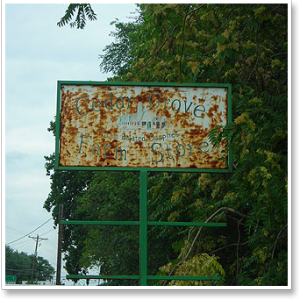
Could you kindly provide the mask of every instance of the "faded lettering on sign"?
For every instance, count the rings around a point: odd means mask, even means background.
[[[223,152],[225,145],[221,143],[220,147],[213,147],[208,140],[208,133],[218,125],[225,125],[228,121],[227,103],[228,91],[226,87],[192,87],[182,86],[178,87],[160,86],[137,86],[73,84],[62,84],[60,90],[60,127],[59,166],[86,167],[124,167],[139,168],[143,167],[162,168],[227,169],[228,165]]]

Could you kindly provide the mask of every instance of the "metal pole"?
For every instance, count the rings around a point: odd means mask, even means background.
[[[47,238],[40,238],[38,234],[37,235],[36,239],[35,237],[27,236],[30,238],[31,238],[36,241],[35,252],[33,260],[32,272],[31,277],[31,284],[33,284],[33,279],[35,268],[35,266],[37,258],[38,242],[42,240],[47,240]]]
[[[36,242],[35,252],[34,256],[32,269],[31,280],[31,284],[33,284],[33,279],[35,266],[37,254],[38,243],[39,239],[39,235],[37,235]]]
[[[58,230],[58,242],[57,259],[56,278],[56,285],[61,285],[61,261],[62,235],[63,226],[62,226],[61,222],[63,218],[63,204],[60,204],[59,207],[59,216],[58,225],[59,223]]]
[[[146,170],[141,170],[140,173],[140,285],[143,286],[147,286],[147,177],[148,175]]]

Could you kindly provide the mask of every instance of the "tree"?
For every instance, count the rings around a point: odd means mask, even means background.
[[[17,275],[17,283],[21,283],[24,281],[30,282],[31,278],[34,255],[29,255],[23,252],[14,251],[11,247],[7,246],[5,248],[5,275]],[[35,272],[34,277],[35,281],[41,281],[50,280],[53,278],[55,271],[53,267],[51,266],[49,262],[42,257],[38,256],[36,261]]]
[[[224,140],[232,153],[234,173],[230,174],[164,174],[152,172],[149,176],[149,220],[172,221],[227,222],[227,227],[222,229],[208,228],[164,228],[152,227],[149,232],[149,257],[151,274],[184,275],[208,274],[222,276],[222,282],[151,282],[151,284],[226,285],[287,285],[287,222],[288,218],[287,183],[287,5],[277,4],[141,4],[139,17],[132,23],[114,22],[117,31],[113,34],[117,40],[106,47],[100,66],[105,71],[112,71],[115,77],[110,80],[152,82],[158,81],[169,82],[231,83],[232,87],[233,117],[234,122],[223,127],[218,127],[210,132],[210,142],[217,144]],[[123,209],[128,210],[130,216],[136,216],[137,210],[133,208],[137,198],[138,183],[134,176],[128,174],[65,172],[56,172],[52,175],[52,193],[44,205],[56,218],[59,201],[66,201],[70,207],[69,219],[77,217],[95,219],[106,217],[116,218],[122,216]],[[129,244],[136,239],[133,234],[120,232],[120,240],[110,239],[112,232],[102,228],[67,228],[68,234],[64,240],[68,263],[77,261],[75,272],[80,272],[97,263],[106,272],[118,273],[121,267],[123,272],[131,272],[132,259],[123,260],[120,266],[115,247],[116,243]],[[129,194],[125,202],[117,195]],[[115,58],[122,58],[118,65]],[[52,168],[50,156],[48,167]],[[117,186],[112,186],[112,182],[118,182]]]
[[[223,139],[227,141],[234,158],[234,173],[228,176],[212,175],[179,175],[170,192],[165,186],[166,179],[160,175],[156,176],[158,181],[154,189],[156,195],[153,200],[169,199],[173,204],[170,209],[168,218],[173,220],[188,219],[203,221],[211,216],[215,216],[214,220],[228,221],[228,230],[222,232],[217,239],[217,233],[206,230],[210,235],[204,235],[204,230],[186,232],[186,240],[181,240],[182,245],[178,258],[169,269],[171,273],[182,267],[189,259],[193,260],[200,253],[224,253],[219,259],[226,272],[226,284],[262,285],[283,284],[287,282],[287,145],[287,5],[265,5],[251,4],[247,5],[163,4],[161,5],[140,5],[141,14],[135,32],[136,38],[131,37],[132,44],[128,48],[131,68],[127,74],[115,73],[121,81],[139,81],[204,82],[232,83],[232,91],[234,123],[213,130],[210,135],[211,141],[216,144]],[[104,70],[118,45],[113,48],[108,48],[101,65]],[[129,34],[124,30],[119,30],[118,37]],[[163,211],[161,204],[156,202],[158,207]],[[188,204],[189,210],[185,210]]]

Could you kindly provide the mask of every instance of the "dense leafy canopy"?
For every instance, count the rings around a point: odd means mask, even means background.
[[[278,4],[261,5],[257,4],[141,4],[139,16],[131,23],[115,22],[114,42],[106,47],[100,66],[102,70],[113,72],[115,81],[216,83],[232,83],[233,123],[214,129],[210,135],[211,142],[217,144],[224,139],[233,155],[233,174],[205,174],[149,173],[148,220],[169,221],[227,222],[227,228],[200,228],[150,227],[148,246],[148,274],[213,276],[218,274],[223,278],[220,282],[208,281],[193,281],[149,282],[149,284],[192,285],[287,285],[287,232],[288,228],[287,167],[287,6]],[[59,204],[64,203],[66,208],[65,218],[87,220],[138,220],[138,200],[139,182],[137,173],[79,172],[60,171],[52,173],[52,190],[44,205],[57,222]],[[67,271],[73,274],[85,274],[90,267],[97,266],[102,274],[138,274],[138,233],[136,228],[104,227],[65,226],[64,237],[64,247]],[[48,156],[46,165],[48,173],[53,169],[53,156]],[[133,281],[110,281],[109,284],[139,284]]]

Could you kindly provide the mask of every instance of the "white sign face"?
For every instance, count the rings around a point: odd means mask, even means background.
[[[70,83],[59,82],[58,112],[57,147],[58,158],[57,159],[57,168],[69,167],[126,168],[142,168],[171,169],[175,168],[194,169],[228,170],[228,163],[224,157],[225,143],[216,148],[209,142],[208,133],[218,125],[225,125],[229,122],[228,103],[229,85],[189,86],[183,85],[177,86],[165,84],[149,85],[140,83],[136,85],[129,83],[125,85],[104,83]]]

